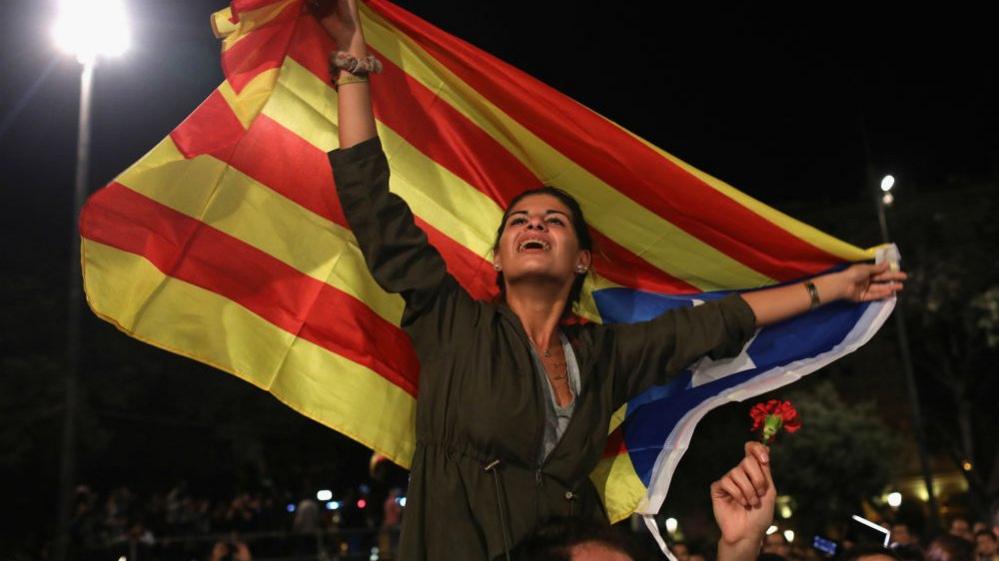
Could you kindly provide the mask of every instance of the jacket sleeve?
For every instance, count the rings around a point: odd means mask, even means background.
[[[716,359],[737,356],[755,332],[755,315],[743,298],[736,293],[724,298],[693,307],[670,310],[652,320],[630,324],[607,325],[612,341],[615,405],[620,405],[654,385],[661,385],[704,356]]]
[[[445,313],[448,299],[455,295],[470,300],[458,283],[448,273],[443,258],[428,242],[426,235],[415,223],[412,212],[404,200],[389,191],[389,167],[379,139],[376,137],[346,149],[338,149],[328,153],[339,198],[349,225],[358,243],[372,276],[385,291],[402,294],[406,304],[402,320],[403,327],[411,327],[417,320],[432,311]],[[436,317],[435,322],[439,324],[448,318]]]

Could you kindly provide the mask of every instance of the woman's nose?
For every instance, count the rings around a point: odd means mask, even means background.
[[[544,220],[538,217],[534,217],[529,219],[528,226],[529,229],[535,229],[545,231],[546,227]]]

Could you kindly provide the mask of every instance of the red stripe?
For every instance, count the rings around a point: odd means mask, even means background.
[[[379,56],[385,69],[378,77],[377,87],[372,89],[376,117],[430,158],[485,194],[503,208],[524,189],[541,186],[541,181],[513,155],[474,122],[447,103],[442,103],[436,94],[408,75],[387,57]],[[696,287],[667,274],[595,230],[590,229],[597,243],[598,253],[595,263],[598,273],[614,282],[636,288],[660,292],[681,293],[700,292]],[[321,54],[329,43],[320,27],[302,25],[288,56],[324,80],[329,80],[328,64]],[[371,54],[380,55],[372,47]]]
[[[627,447],[625,442],[622,428],[618,427],[609,434],[601,458],[611,458],[628,452]]]
[[[282,0],[231,0],[231,6],[232,12],[237,21],[241,13],[251,11],[269,5],[278,3]]]
[[[91,197],[81,217],[81,232],[84,237],[144,257],[166,275],[188,282],[236,302],[276,326],[369,368],[415,397],[419,368],[417,359],[406,334],[373,312],[361,301],[335,288],[305,275],[276,259],[236,238],[186,216],[117,183],[112,183]]]
[[[185,158],[192,158],[201,154],[212,154],[222,159],[226,159],[245,132],[242,125],[221,93],[215,90],[178,126],[169,135]]]
[[[258,74],[267,70],[280,67],[283,61],[296,27],[294,20],[298,18],[304,8],[303,3],[291,3],[282,12],[259,28],[255,29],[222,53],[221,58],[223,73],[237,94]]]
[[[437,29],[402,9],[383,0],[370,0],[369,5],[419,44],[443,65],[541,139],[604,181],[676,226],[761,273],[781,281],[823,271],[841,260],[798,238],[700,181],[633,137],[578,103],[478,49]],[[595,150],[610,154],[604,158],[592,158]],[[756,248],[767,248],[767,254]]]

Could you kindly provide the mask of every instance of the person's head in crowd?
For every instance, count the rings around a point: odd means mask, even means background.
[[[972,543],[964,538],[949,534],[939,536],[932,541],[927,548],[926,553],[926,561],[974,561],[974,549]]]
[[[678,561],[690,561],[690,552],[689,548],[686,543],[682,542],[675,542],[670,548],[670,549],[676,557]]]
[[[901,561],[925,561],[925,553],[915,540],[913,542],[908,544],[892,544],[891,549],[895,556]]]
[[[968,541],[973,541],[973,536],[970,523],[965,517],[956,517],[951,520],[949,527],[949,532],[950,534],[964,539]]]
[[[987,530],[991,530],[987,523],[980,520],[976,520],[973,525],[972,530],[973,535],[977,535],[979,531]]]
[[[609,526],[593,521],[574,518],[566,519],[553,519],[539,528],[518,548],[516,558],[520,561],[637,561],[641,555],[635,544],[626,536]]]
[[[907,524],[903,522],[896,522],[891,525],[890,532],[890,539],[892,544],[907,545],[914,543],[916,541],[913,537]]]
[[[769,553],[781,556],[783,558],[787,559],[790,549],[788,543],[781,532],[774,532],[774,533],[766,535],[762,549],[762,553]]]
[[[841,561],[900,561],[899,557],[891,550],[879,545],[873,544],[861,544],[846,550]]]
[[[997,537],[989,530],[981,530],[975,533],[975,551],[978,561],[999,561],[999,556],[997,556]]]

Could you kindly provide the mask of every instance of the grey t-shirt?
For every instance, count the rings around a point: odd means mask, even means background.
[[[555,393],[541,360],[536,351],[532,347],[532,355],[537,373],[543,380],[543,385],[549,398],[546,403],[544,434],[540,454],[540,461],[544,461],[561,438],[565,431],[573,414],[580,387],[580,377],[578,365],[573,349],[565,335],[560,332],[559,335],[566,362],[568,381],[573,398],[566,406],[562,407],[557,404]]]

